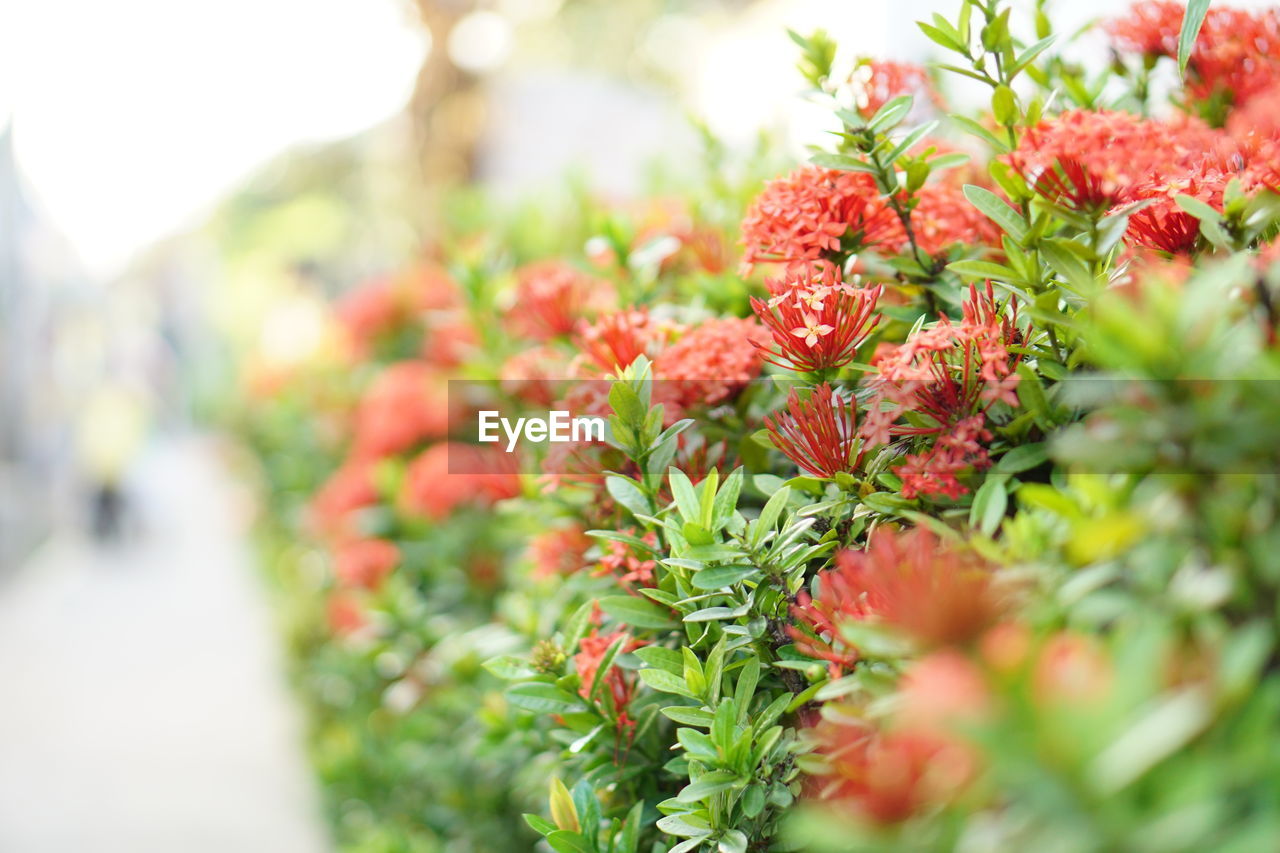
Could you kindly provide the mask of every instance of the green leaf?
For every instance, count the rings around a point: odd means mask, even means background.
[[[656,824],[658,829],[670,835],[687,838],[699,839],[711,834],[712,830],[708,827],[691,822],[697,820],[690,815],[670,815],[658,820]]]
[[[1120,790],[1136,780],[1161,761],[1184,746],[1208,724],[1212,717],[1212,704],[1200,688],[1187,688],[1160,700],[1097,757],[1090,767],[1090,779],[1099,791],[1109,794]]]
[[[537,682],[518,685],[508,690],[506,695],[509,702],[519,708],[538,713],[558,713],[581,704],[579,697],[550,684]]]
[[[645,646],[637,649],[634,653],[640,660],[652,667],[665,670],[676,675],[683,675],[683,658],[681,653],[661,646]]]
[[[642,598],[626,595],[606,596],[599,600],[599,606],[607,614],[633,627],[658,629],[672,627],[672,619],[666,610],[658,605]]]
[[[856,158],[848,155],[825,152],[821,152],[811,156],[811,163],[822,168],[842,171],[872,173],[876,171],[874,166]]]
[[[1008,494],[1003,477],[988,477],[975,494],[970,510],[970,523],[978,527],[983,533],[990,535],[997,529],[1004,517],[1008,502]]]
[[[948,269],[967,279],[996,279],[1006,281],[1017,281],[1022,278],[1013,270],[1006,266],[992,262],[977,260],[960,260],[948,264]]]
[[[648,499],[632,479],[620,475],[610,474],[606,480],[606,489],[616,502],[637,515],[653,515],[653,509]]]
[[[636,803],[625,820],[615,853],[637,853],[640,828],[643,815],[644,801]]]
[[[638,671],[639,678],[647,685],[653,689],[665,693],[671,693],[693,699],[699,698],[689,689],[684,679],[669,672],[664,669],[653,669],[645,668]]]
[[[595,853],[595,849],[580,834],[564,830],[558,830],[546,836],[547,843],[558,853]]]
[[[1000,85],[994,89],[991,101],[992,111],[996,120],[999,124],[1007,126],[1014,125],[1017,121],[1019,113],[1017,99],[1012,89],[1005,85]]]
[[[534,675],[535,671],[526,660],[512,655],[502,655],[490,659],[484,662],[483,667],[492,674],[499,678],[506,680],[518,680],[528,678]]]
[[[670,467],[668,473],[671,489],[683,521],[697,523],[700,518],[700,502],[690,480],[686,474],[678,468]]]
[[[587,601],[580,606],[566,624],[564,631],[564,648],[567,653],[573,653],[578,643],[585,634],[595,608],[595,601]]]
[[[608,680],[605,676],[612,665],[621,648],[628,638],[622,634],[608,648],[599,663],[596,672],[596,676],[590,688],[589,699],[592,703],[598,702],[600,694]]]
[[[662,714],[672,720],[683,725],[710,728],[714,720],[713,714],[703,709],[686,706],[669,706],[661,709]]]
[[[715,590],[730,586],[750,578],[754,579],[760,575],[759,569],[751,565],[731,565],[705,568],[693,575],[691,583],[694,588],[702,590]]]
[[[741,830],[731,829],[725,832],[718,842],[718,853],[746,853],[749,841],[748,837]]]
[[[715,496],[712,523],[712,529],[717,530],[723,529],[736,510],[744,479],[744,468],[738,467],[727,478]]]
[[[646,414],[646,409],[635,391],[626,382],[613,382],[608,398],[613,410],[626,426],[634,428],[642,422]]]
[[[1056,40],[1056,35],[1050,34],[1026,49],[1017,59],[1009,72],[1010,80],[1028,66]]]
[[[998,225],[1016,241],[1021,245],[1025,242],[1027,235],[1026,225],[1019,214],[1002,199],[983,187],[968,184],[963,187],[964,196],[980,211]]]
[[[871,131],[880,132],[890,130],[902,121],[910,111],[914,101],[912,95],[901,95],[892,99],[880,107],[869,121],[867,126]]]
[[[951,115],[950,119],[961,126],[967,132],[984,140],[999,153],[1007,153],[1011,150],[1009,144],[995,136],[991,131],[977,122],[967,117],[959,115]]]
[[[523,817],[528,825],[541,835],[545,836],[553,832],[558,831],[556,825],[550,821],[537,815],[525,813]]]
[[[772,530],[790,498],[791,490],[789,486],[784,486],[772,495],[764,507],[754,524],[751,536],[751,547],[758,547],[763,543],[765,535]]]
[[[1037,467],[1045,462],[1048,458],[1047,446],[1043,443],[1039,442],[1019,446],[1011,449],[999,458],[993,469],[996,473],[1014,474]]]
[[[724,770],[716,770],[706,773],[680,791],[677,798],[685,802],[698,802],[723,791],[740,785],[740,780],[736,775]]]
[[[1191,53],[1210,5],[1210,0],[1188,0],[1181,27],[1178,43],[1178,65],[1180,73],[1185,74]]]

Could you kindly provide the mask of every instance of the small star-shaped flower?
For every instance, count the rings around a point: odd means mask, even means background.
[[[819,324],[817,319],[812,313],[805,313],[804,318],[804,326],[793,329],[791,334],[804,340],[807,346],[812,347],[817,343],[820,338],[829,334],[834,331],[834,327],[826,324]]]

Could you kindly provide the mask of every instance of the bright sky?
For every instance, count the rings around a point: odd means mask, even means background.
[[[20,167],[46,213],[94,273],[109,276],[146,244],[192,221],[253,168],[294,143],[347,137],[396,113],[408,97],[427,44],[402,0],[108,0],[0,0],[0,124],[7,112],[13,116]]]

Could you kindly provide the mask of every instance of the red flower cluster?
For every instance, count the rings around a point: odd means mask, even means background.
[[[856,426],[856,412],[854,406],[844,400],[825,382],[803,397],[795,388],[789,392],[786,411],[766,418],[765,424],[774,445],[805,472],[814,476],[830,479],[843,472],[849,472],[857,468],[862,458],[862,452],[853,455],[859,441]]]
[[[578,524],[546,529],[531,539],[528,547],[529,555],[534,567],[533,573],[536,578],[546,578],[574,574],[586,565],[586,553],[593,543]]]
[[[356,413],[353,453],[358,457],[368,459],[379,458],[406,450],[427,439],[447,435],[450,421],[446,381],[436,368],[426,362],[407,361],[390,365],[377,378],[362,399]]]
[[[1209,170],[1199,174],[1147,181],[1136,187],[1133,193],[1133,200],[1151,200],[1150,204],[1132,213],[1127,234],[1132,244],[1173,254],[1189,252],[1194,248],[1200,237],[1200,224],[1198,219],[1182,209],[1176,201],[1176,196],[1185,195],[1195,198],[1220,211],[1223,207],[1224,192],[1231,176],[1218,170]]]
[[[654,403],[665,403],[667,420],[678,420],[683,410],[696,405],[713,406],[733,397],[761,372],[762,361],[759,349],[769,338],[765,330],[752,319],[726,318],[707,320],[657,355],[653,365],[654,383]]]
[[[448,276],[434,267],[424,266],[399,276],[390,276],[372,281],[346,294],[336,305],[337,320],[346,330],[357,354],[366,355],[378,338],[402,328],[424,312],[449,308],[457,300],[456,286]]]
[[[347,587],[357,587],[371,590],[377,589],[400,561],[400,550],[391,542],[381,539],[362,539],[339,547],[334,556],[335,573],[340,584]]]
[[[625,589],[633,586],[650,587],[654,586],[654,572],[657,562],[651,558],[645,559],[635,556],[631,545],[613,540],[603,542],[603,553],[597,566],[592,573],[595,577],[611,576]],[[657,545],[655,533],[649,532],[642,537],[642,541],[652,545]],[[636,531],[632,527],[619,531],[627,535],[635,535]]]
[[[874,310],[883,288],[855,288],[842,282],[839,270],[828,264],[799,267],[782,280],[772,280],[767,284],[774,295],[767,302],[752,296],[752,308],[771,334],[775,348],[764,349],[764,360],[794,371],[819,372],[842,367],[855,359],[858,350],[875,329],[880,319]]]
[[[819,751],[827,757],[831,767],[832,797],[847,801],[869,820],[886,825],[904,821],[928,807],[949,801],[969,783],[976,771],[974,750],[950,739],[921,731],[879,732],[867,725],[824,723],[818,728]]]
[[[965,198],[961,188],[948,183],[926,185],[915,194],[916,206],[910,211],[910,218],[917,245],[922,252],[931,256],[943,255],[948,248],[958,243],[968,246],[999,246],[1001,232],[992,221],[984,215]],[[910,244],[905,231],[899,226],[893,239],[886,238],[883,247],[895,253],[906,253]]]
[[[769,182],[753,202],[742,224],[743,243],[746,249],[742,264],[744,275],[757,263],[769,262],[789,263],[838,259],[841,254],[874,245],[887,238],[898,239],[901,223],[880,197],[872,177],[868,174],[802,167],[789,175]]]
[[[649,315],[648,310],[635,309],[614,312],[600,316],[593,324],[580,321],[574,337],[588,372],[592,369],[606,373],[614,373],[628,367],[642,354],[652,358],[668,342],[679,329],[675,326],[659,322]]]
[[[624,632],[601,635],[594,627],[589,636],[583,637],[580,643],[580,650],[574,657],[575,667],[581,679],[579,693],[584,698],[589,698],[599,678],[603,678],[620,726],[630,726],[635,724],[627,715],[627,709],[634,695],[636,687],[635,677],[626,673],[615,664],[611,665],[605,673],[600,673],[600,667],[607,652],[616,643],[621,641],[619,653],[631,652],[643,645]]]
[[[515,457],[492,445],[479,446],[445,442],[431,446],[410,463],[406,475],[401,498],[407,510],[435,520],[443,519],[462,505],[488,506],[498,501],[519,496],[521,489]]]
[[[991,569],[977,554],[941,544],[935,535],[923,527],[903,533],[882,529],[871,536],[864,551],[844,550],[837,555],[834,568],[820,575],[821,597],[814,601],[802,592],[792,614],[815,635],[833,638],[827,643],[839,641],[840,624],[875,617],[903,631],[921,645],[930,648],[971,643],[996,621],[1002,609],[991,584]],[[846,648],[836,660],[829,653],[812,655],[841,665],[856,659],[856,650]],[[805,632],[793,628],[796,638],[807,636]]]
[[[1280,10],[1273,8],[1249,11],[1215,5],[1210,7],[1190,55],[1188,91],[1197,100],[1224,93],[1236,104],[1242,104],[1274,83],[1280,73]],[[1127,15],[1109,23],[1107,28],[1116,49],[1151,57],[1162,56],[1175,57],[1185,6],[1172,0],[1147,0],[1134,5]]]
[[[857,111],[865,118],[870,118],[889,101],[904,94],[913,96],[917,107],[923,100],[940,109],[944,106],[941,98],[933,87],[927,71],[924,67],[915,64],[890,60],[864,58],[860,60],[851,75],[850,82],[854,92]]]
[[[583,317],[614,305],[615,295],[612,283],[586,275],[566,263],[549,261],[529,265],[518,270],[514,312],[510,316],[511,325],[515,333],[543,341],[570,334]]]
[[[1121,112],[1082,110],[1070,110],[1040,122],[1024,134],[1017,150],[1006,156],[1007,161],[1044,196],[1079,210],[1100,212],[1133,199],[1135,188],[1152,177],[1187,174],[1209,163],[1224,167],[1236,147],[1226,134],[1212,129],[1196,119],[1184,118],[1174,122],[1160,122]]]
[[[904,344],[888,349],[874,359],[878,374],[861,432],[873,445],[886,443],[894,436],[935,436],[934,443],[926,453],[910,455],[895,472],[904,479],[903,497],[943,494],[954,498],[967,492],[956,477],[965,469],[990,464],[984,443],[992,438],[986,427],[986,413],[998,400],[1017,406],[1015,367],[1019,357],[1010,350],[1022,335],[1016,325],[1016,303],[1006,318],[989,282],[983,294],[972,285],[960,324],[954,324],[944,316],[931,328],[918,330]],[[912,415],[911,423],[898,422],[907,413]]]
[[[373,481],[371,463],[351,460],[335,471],[312,499],[309,508],[310,523],[316,533],[333,541],[339,541],[351,535],[349,518],[352,513],[377,502],[378,494]]]

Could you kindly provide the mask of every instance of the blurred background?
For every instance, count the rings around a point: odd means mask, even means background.
[[[327,300],[366,279],[401,268],[473,209],[468,192],[515,204],[574,183],[607,198],[626,199],[657,168],[677,175],[713,137],[730,151],[750,151],[765,133],[796,158],[823,135],[826,110],[804,104],[787,30],[827,29],[851,53],[923,61],[929,53],[913,22],[952,4],[938,0],[228,0],[214,4],[157,0],[0,0],[0,684],[0,851],[319,850],[326,848],[272,631],[245,539],[253,501],[228,472],[227,452],[206,429],[237,366],[249,358],[267,371],[297,362],[322,343]],[[1087,0],[1058,10],[1065,28],[1106,10],[1101,0]]]

